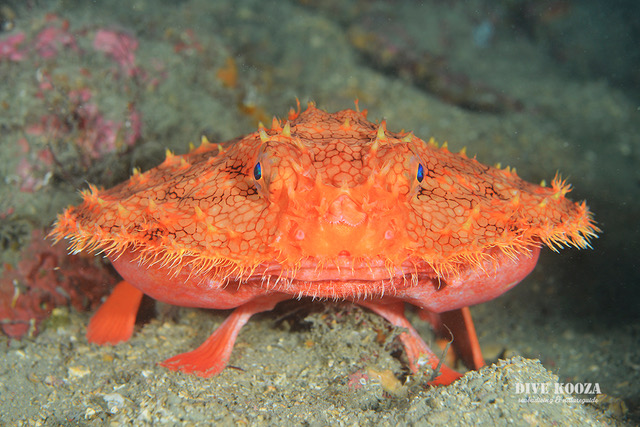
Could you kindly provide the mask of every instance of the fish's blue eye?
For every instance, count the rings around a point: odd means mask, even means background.
[[[423,181],[424,177],[424,168],[422,164],[419,164],[416,176],[416,178],[419,183]]]
[[[259,181],[262,177],[262,169],[261,164],[259,161],[255,166],[253,170],[254,179],[257,181]]]

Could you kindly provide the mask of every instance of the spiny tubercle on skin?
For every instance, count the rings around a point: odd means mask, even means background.
[[[107,191],[91,186],[83,194],[83,203],[60,214],[53,237],[70,237],[73,251],[99,250],[112,257],[126,250],[136,250],[143,262],[175,266],[176,271],[188,264],[196,271],[226,278],[248,277],[258,269],[276,265],[286,277],[312,259],[317,268],[340,264],[353,268],[384,266],[391,272],[406,266],[428,266],[438,275],[452,275],[468,266],[481,265],[495,247],[510,255],[527,251],[527,247],[545,244],[553,248],[569,245],[585,248],[598,230],[585,203],[575,203],[565,197],[571,187],[556,176],[548,188],[521,181],[512,168],[492,168],[467,157],[464,151],[456,154],[430,140],[427,144],[410,133],[389,133],[384,120],[379,126],[366,120],[366,112],[346,110],[330,114],[311,106],[303,113],[292,111],[284,124],[275,118],[270,130],[261,126],[255,133],[221,144],[212,144],[204,138],[200,146],[181,156],[168,152],[162,165],[143,173],[136,169],[131,179]]]

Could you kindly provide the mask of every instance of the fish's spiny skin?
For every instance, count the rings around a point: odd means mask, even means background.
[[[404,263],[429,266],[436,274],[453,274],[470,265],[480,265],[494,247],[513,255],[543,243],[553,247],[567,245],[585,247],[598,230],[585,203],[576,204],[565,197],[570,187],[556,177],[549,188],[524,182],[510,169],[488,167],[462,153],[454,154],[432,141],[424,142],[410,133],[389,133],[384,122],[379,125],[367,121],[365,113],[347,110],[329,114],[310,105],[304,113],[291,112],[285,125],[275,119],[272,127],[220,145],[204,140],[201,146],[182,156],[168,154],[162,165],[143,173],[135,171],[131,179],[107,191],[91,188],[83,193],[83,204],[68,208],[58,219],[52,236],[71,239],[73,251],[97,249],[114,258],[126,249],[136,251],[145,264],[162,263],[178,270],[188,263],[199,273],[213,275],[222,283],[229,277],[249,277],[256,269],[276,265],[291,276],[301,266],[313,264],[316,270],[328,265],[351,266],[356,263],[384,264],[390,272]]]
[[[271,309],[280,301],[304,296],[350,300],[375,312],[403,330],[399,335],[413,373],[426,364],[439,373],[430,384],[449,384],[461,376],[441,363],[404,316],[405,302],[420,307],[436,329],[453,331],[457,346],[468,365],[478,370],[484,363],[468,307],[494,298],[516,285],[534,269],[542,245],[586,247],[598,231],[585,203],[576,204],[565,197],[570,188],[557,177],[548,188],[524,182],[511,170],[488,167],[431,141],[425,142],[410,133],[389,133],[385,123],[369,123],[364,112],[346,110],[331,114],[310,105],[304,113],[290,111],[289,119],[232,141],[214,145],[204,139],[201,146],[180,157],[168,152],[164,163],[142,174],[138,169],[128,181],[106,191],[91,187],[83,193],[83,203],[60,214],[51,235],[56,239],[69,238],[73,251],[92,250],[104,252],[124,279],[88,324],[87,340],[104,345],[129,339],[143,293],[170,304],[216,309],[236,309],[199,348],[167,359],[162,366],[203,376],[217,375],[227,364],[238,332],[253,314]]]

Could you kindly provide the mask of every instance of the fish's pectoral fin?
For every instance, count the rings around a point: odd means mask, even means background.
[[[462,376],[461,374],[441,363],[440,359],[433,352],[424,341],[406,318],[404,314],[404,302],[385,303],[370,301],[357,301],[357,303],[373,311],[387,320],[394,325],[405,329],[408,331],[400,333],[399,337],[405,349],[411,371],[415,373],[419,370],[422,365],[427,364],[437,373],[433,379],[428,383],[432,385],[448,385]]]
[[[128,340],[132,336],[136,318],[143,294],[141,291],[125,281],[120,281],[105,302],[98,310],[91,319],[87,328],[86,336],[89,342],[101,345],[114,344]]]
[[[469,307],[463,307],[463,308],[438,314],[442,326],[438,329],[438,333],[444,337],[453,335],[453,346],[456,353],[469,369],[477,370],[485,366],[485,363],[479,343]]]
[[[168,369],[190,373],[203,377],[209,377],[219,374],[226,366],[228,362],[238,334],[241,329],[253,315],[260,312],[272,310],[278,302],[291,297],[283,294],[273,294],[275,295],[262,296],[248,302],[236,308],[214,332],[210,337],[194,350],[177,355],[159,363]]]

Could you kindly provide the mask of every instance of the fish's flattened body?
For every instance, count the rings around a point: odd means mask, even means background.
[[[129,180],[109,190],[90,189],[83,192],[83,202],[60,215],[52,234],[57,239],[68,238],[74,251],[93,250],[104,252],[129,284],[152,297],[179,305],[236,309],[227,326],[236,333],[252,313],[270,309],[280,300],[305,296],[354,300],[382,315],[396,325],[407,327],[400,303],[409,302],[434,313],[455,310],[494,298],[514,286],[534,268],[541,245],[553,248],[569,245],[585,248],[598,231],[585,203],[576,203],[565,197],[571,187],[556,176],[549,188],[522,181],[511,168],[493,168],[430,141],[426,142],[409,133],[389,133],[384,122],[377,124],[367,121],[366,112],[347,110],[329,114],[310,104],[305,112],[291,111],[287,120],[226,143],[212,144],[204,139],[201,146],[182,156],[168,153],[164,163],[146,172],[135,171]],[[417,334],[404,337],[411,365],[428,349]],[[178,370],[190,364],[183,358],[175,362]]]

